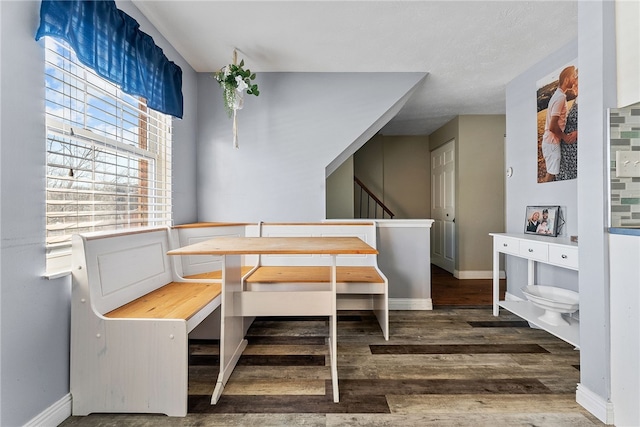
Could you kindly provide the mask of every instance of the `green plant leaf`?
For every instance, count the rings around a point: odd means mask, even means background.
[[[256,74],[252,73],[250,69],[243,69],[244,63],[245,65],[243,58],[239,64],[230,64],[222,68],[217,72],[212,74],[216,79],[223,90],[223,99],[226,110],[230,117],[233,113],[233,107],[237,94],[238,82],[237,78],[239,77],[247,86],[246,93],[252,95],[258,96],[260,92],[259,92],[257,84],[252,84],[251,80],[256,79]]]

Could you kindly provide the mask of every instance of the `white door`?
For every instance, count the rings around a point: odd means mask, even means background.
[[[455,140],[451,140],[444,145],[431,152],[431,183],[432,187],[431,216],[434,221],[431,232],[431,262],[453,274],[455,267]]]

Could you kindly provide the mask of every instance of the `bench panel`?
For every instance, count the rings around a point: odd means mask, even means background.
[[[292,291],[272,292],[244,292],[236,294],[235,303],[235,308],[236,312],[244,316],[307,316],[334,315],[334,310],[327,307],[332,307],[333,293],[329,291],[304,291],[298,292]],[[295,304],[290,303],[295,300]]]
[[[88,285],[92,305],[99,314],[104,314],[173,281],[172,264],[167,252],[170,248],[167,228],[125,232],[117,234],[99,233],[76,237],[77,242],[73,248],[78,251],[79,263],[86,264]]]
[[[101,322],[96,319],[88,319],[83,322],[72,324],[72,343],[70,381],[70,391],[72,395],[72,415],[86,415],[96,412],[124,412],[162,413],[172,416],[186,416],[187,410],[188,365],[187,334],[184,321],[172,320],[146,319],[133,321],[129,319],[111,319]]]
[[[138,285],[146,280],[152,280],[157,276],[164,276],[161,281],[168,275],[167,267],[164,262],[163,246],[159,243],[153,243],[153,244],[125,249],[124,248],[117,251],[100,255],[97,256],[98,271],[102,285],[101,290],[104,297],[128,287]]]

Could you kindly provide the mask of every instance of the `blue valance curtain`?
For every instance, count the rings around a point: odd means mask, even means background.
[[[97,74],[121,87],[123,91],[131,95],[145,97],[149,108],[180,118],[183,116],[182,69],[167,58],[160,47],[156,46],[151,36],[141,31],[137,21],[117,8],[113,0],[84,1],[52,0],[43,0],[41,4],[40,25],[36,35],[36,41],[45,36],[51,36],[65,40],[74,50],[79,61],[95,70]]]

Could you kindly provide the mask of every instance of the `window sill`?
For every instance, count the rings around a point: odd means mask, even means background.
[[[52,280],[71,275],[71,270],[69,269],[68,270],[64,270],[49,272],[47,272],[42,276],[48,280]]]

